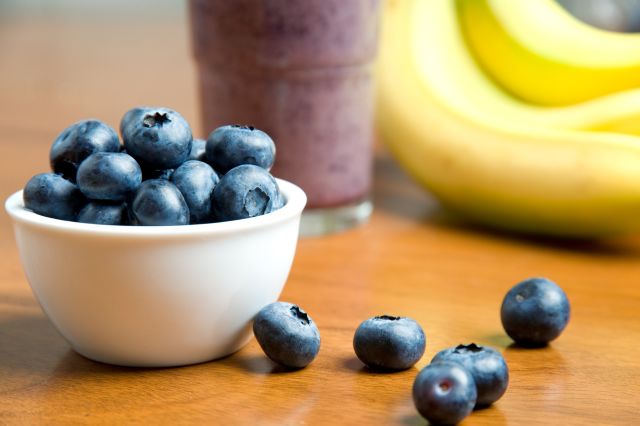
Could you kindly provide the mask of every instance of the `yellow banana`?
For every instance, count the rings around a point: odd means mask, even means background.
[[[466,78],[481,79],[483,75],[467,51],[458,23],[454,0],[387,0],[378,70],[378,123],[383,138],[394,155],[414,178],[438,197],[444,205],[476,221],[512,230],[567,236],[588,237],[630,232],[640,229],[640,138],[628,135],[547,128],[522,122],[513,122],[487,107],[487,103],[467,96],[462,84]],[[485,92],[486,97],[499,92]]]
[[[529,104],[517,99],[498,89],[494,83],[486,78],[483,73],[479,72],[469,63],[468,54],[463,53],[465,63],[458,68],[450,69],[454,74],[461,91],[465,92],[467,97],[474,99],[485,108],[494,112],[510,122],[561,128],[609,131],[631,134],[640,135],[640,88],[612,94],[573,105],[549,107]],[[448,60],[453,60],[455,55],[461,55],[455,51]],[[467,69],[473,69],[474,72],[468,72]]]
[[[481,65],[507,91],[528,102],[544,105],[566,105],[591,99],[623,90],[640,87],[640,34],[607,32],[584,23],[573,17],[554,0],[458,0],[459,18],[467,40]]]

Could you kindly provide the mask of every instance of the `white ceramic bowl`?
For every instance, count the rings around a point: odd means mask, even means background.
[[[41,216],[23,208],[22,190],[9,197],[4,206],[11,217],[23,267],[34,294],[46,314],[58,330],[77,352],[91,359],[113,364],[131,366],[177,366],[207,361],[225,356],[242,348],[252,338],[251,320],[262,307],[278,299],[288,276],[296,248],[301,213],[306,203],[306,196],[302,190],[289,182],[278,180],[280,188],[287,201],[286,205],[275,212],[255,218],[212,224],[158,227],[93,225],[64,221]]]

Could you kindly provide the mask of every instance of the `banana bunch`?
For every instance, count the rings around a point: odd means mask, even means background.
[[[484,69],[508,91],[529,102],[544,105],[566,105],[595,98],[632,87],[640,87],[640,36],[604,31],[584,23],[573,17],[554,0],[459,0],[458,4],[460,24],[472,50]]]
[[[640,87],[640,83],[629,77],[625,91],[616,92],[611,82],[597,84],[608,89],[589,100],[564,106],[544,106],[517,99],[501,89],[502,79],[496,74],[487,75],[475,59],[471,37],[480,45],[483,37],[478,33],[472,37],[472,24],[486,18],[474,4],[498,4],[501,0],[386,0],[378,70],[377,120],[382,137],[396,158],[417,181],[439,198],[443,205],[472,220],[505,229],[550,235],[581,237],[598,237],[640,231]],[[533,69],[513,83],[519,87],[536,84],[535,93],[562,91],[553,81],[538,82]],[[605,48],[604,69],[625,70],[614,50]],[[518,4],[521,10],[528,4],[542,4],[548,0],[506,0],[502,3]],[[585,27],[604,39],[597,46],[607,46],[610,34]],[[626,46],[637,45],[638,35],[627,35]],[[573,70],[588,73],[589,65],[574,63]],[[507,64],[502,68],[502,73],[519,72],[515,65]],[[499,55],[484,61],[495,63],[503,59]],[[486,48],[489,54],[494,42],[493,37]],[[640,65],[640,55],[636,49],[629,52],[636,55]],[[532,66],[523,59],[522,69]],[[555,15],[567,12],[549,9]],[[513,45],[515,37],[504,42]],[[532,57],[541,53],[531,50]],[[582,25],[571,21],[574,27]],[[511,60],[518,62],[517,54]]]

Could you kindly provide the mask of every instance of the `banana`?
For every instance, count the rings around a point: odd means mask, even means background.
[[[612,94],[573,105],[549,107],[530,104],[517,99],[501,90],[497,90],[496,85],[480,73],[476,72],[457,72],[457,79],[460,89],[464,91],[468,97],[475,99],[486,108],[501,116],[504,120],[531,125],[572,129],[606,131],[640,135],[640,88]],[[475,68],[466,63],[460,69],[470,69]],[[454,67],[451,72],[456,72]]]
[[[501,86],[514,95],[528,102],[543,105],[567,105],[595,98],[623,90],[640,87],[640,34],[607,32],[584,23],[573,17],[554,0],[458,0],[459,18],[467,40],[481,65]]]
[[[531,125],[569,129],[578,129],[617,132],[636,135],[640,135],[640,88],[612,94],[573,105],[550,107],[530,104],[517,99],[510,95],[496,88],[495,84],[478,71],[469,63],[468,54],[464,53],[461,68],[451,67],[451,72],[455,74],[460,90],[465,92],[467,97],[475,99],[487,109],[511,122]],[[454,52],[449,60],[454,59]]]
[[[392,153],[413,178],[434,194],[446,206],[471,220],[506,229],[560,236],[593,237],[632,232],[640,229],[640,138],[623,134],[551,128],[525,122],[510,121],[486,105],[493,105],[499,90],[489,90],[491,86],[468,52],[458,24],[455,0],[387,0],[377,72],[377,120],[381,136]],[[484,98],[469,97],[465,90],[466,82],[484,79]]]

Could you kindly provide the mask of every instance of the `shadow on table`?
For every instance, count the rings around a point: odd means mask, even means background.
[[[0,377],[5,377],[9,383],[12,377],[30,377],[30,381],[42,380],[53,375],[71,377],[110,374],[126,374],[169,370],[180,367],[154,368],[126,367],[113,365],[91,360],[76,353],[55,329],[48,319],[41,314],[21,315],[4,321],[0,320]],[[294,371],[279,366],[263,355],[246,354],[240,351],[215,361],[217,365],[222,365],[255,374],[284,374]],[[0,382],[0,390],[5,388]]]
[[[539,346],[525,346],[517,344],[509,337],[504,333],[498,333],[483,337],[483,342],[487,342],[492,346],[505,349],[506,351],[515,352],[521,352],[525,353],[528,352],[533,353],[537,352],[555,353],[556,351],[553,345],[553,341],[548,344]]]
[[[343,365],[346,369],[359,373],[369,373],[370,371],[357,357],[353,356],[353,357],[344,358]]]
[[[475,414],[481,411],[490,410],[492,411],[491,416],[491,425],[502,425],[507,424],[507,420],[505,419],[504,415],[500,410],[493,407],[488,408],[484,408],[480,410],[472,411],[469,415],[468,419],[473,419]],[[424,419],[418,414],[408,414],[400,419],[400,424],[407,426],[427,426],[432,425]]]
[[[342,366],[349,371],[362,375],[373,376],[382,376],[407,375],[415,376],[419,372],[418,368],[414,366],[405,370],[386,370],[371,368],[365,365],[357,358],[355,356],[351,357],[345,358],[342,361]]]
[[[392,370],[374,369],[367,366],[360,361],[356,356],[345,358],[342,362],[342,366],[348,370],[354,372],[358,374],[369,375],[382,375],[407,374],[412,374],[414,375],[418,373],[418,370],[415,366],[405,370]]]
[[[244,371],[252,374],[261,375],[286,374],[298,371],[300,369],[289,369],[279,365],[272,361],[264,355],[245,355],[241,353],[235,353],[219,361],[226,366]]]
[[[137,369],[111,366],[91,361],[75,353],[43,315],[33,314],[16,316],[6,320],[0,320],[0,383],[0,394],[25,389],[36,387],[43,389],[57,380],[73,377],[80,377],[136,371]]]
[[[552,342],[544,346],[530,347],[521,346],[513,342],[509,337],[504,334],[496,334],[485,337],[483,341],[494,347],[499,349],[508,360],[510,358],[523,360],[535,358],[536,365],[545,366],[544,368],[559,370],[567,368],[567,361],[562,351],[555,348]]]
[[[12,383],[16,385],[27,385],[27,382],[39,382],[48,378],[53,375],[78,376],[101,374],[135,373],[145,371],[164,370],[160,368],[140,368],[116,366],[94,361],[77,354],[56,330],[47,318],[42,315],[22,315],[0,322],[0,376],[7,379],[0,382],[0,390],[4,389],[3,383]]]
[[[507,424],[506,418],[500,409],[497,406],[493,405],[488,407],[476,409],[471,413],[467,419],[472,419],[479,417],[490,416],[490,425],[498,425]],[[401,424],[405,426],[420,426],[431,425],[417,413],[410,415],[406,415],[400,419]]]
[[[640,246],[637,241],[631,241],[627,239],[615,238],[606,240],[588,239],[576,239],[545,237],[522,233],[502,231],[469,221],[445,210],[434,197],[429,195],[408,177],[406,173],[396,165],[392,159],[385,154],[376,158],[375,165],[375,176],[373,194],[374,208],[399,217],[405,218],[434,227],[447,230],[474,234],[493,239],[505,240],[526,245],[534,245],[561,251],[576,252],[595,256],[636,257],[640,256]]]
[[[518,244],[536,246],[559,251],[574,252],[599,257],[628,257],[637,258],[640,254],[640,245],[635,241],[623,238],[599,239],[585,239],[552,237],[504,231],[468,221],[445,210],[435,204],[430,206],[425,202],[423,206],[413,204],[415,200],[407,198],[404,202],[402,194],[398,194],[393,197],[394,201],[374,202],[374,207],[395,215],[403,216],[442,230],[473,234],[495,240],[502,240]]]
[[[48,320],[41,313],[31,315],[17,315],[9,319],[0,320],[0,376],[7,378],[17,375],[22,375],[26,372],[36,375],[41,374],[54,369],[59,359],[69,350],[69,346],[66,342],[57,332]]]
[[[56,375],[66,377],[83,377],[99,375],[135,374],[143,372],[148,372],[156,370],[168,370],[171,368],[152,368],[132,367],[118,366],[104,363],[92,360],[81,355],[70,348],[66,354],[60,359],[56,369]]]
[[[573,252],[596,257],[626,257],[637,258],[640,254],[640,246],[637,241],[622,238],[600,239],[586,239],[552,237],[504,231],[473,223],[445,212],[440,212],[426,219],[431,225],[443,229],[472,233],[493,239],[504,240],[518,244],[537,246],[558,251]]]

